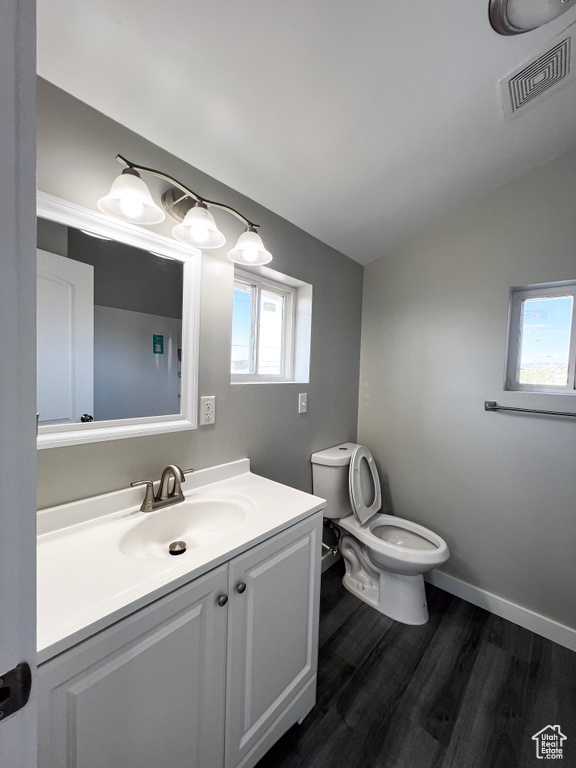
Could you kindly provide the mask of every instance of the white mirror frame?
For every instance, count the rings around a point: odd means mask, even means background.
[[[182,322],[181,413],[149,417],[40,426],[38,430],[37,447],[41,449],[67,446],[195,429],[197,424],[198,364],[198,341],[199,327],[201,251],[134,225],[111,219],[104,215],[42,192],[37,193],[37,213],[38,217],[107,237],[123,243],[181,261],[183,265],[183,303]]]

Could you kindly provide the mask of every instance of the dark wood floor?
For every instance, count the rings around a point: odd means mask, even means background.
[[[341,563],[336,564],[323,575],[317,703],[302,725],[292,727],[258,764],[257,768],[530,768],[554,763],[564,768],[576,768],[576,654],[562,647],[434,587],[427,585],[430,620],[425,626],[409,627],[388,619],[347,592],[341,585]],[[560,725],[565,737],[563,759],[537,760],[533,735],[548,725]]]

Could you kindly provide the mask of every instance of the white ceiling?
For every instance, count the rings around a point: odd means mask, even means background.
[[[262,204],[364,265],[398,247],[423,227],[437,221],[498,188],[576,143],[576,83],[565,84],[506,124],[503,118],[497,81],[540,50],[576,18],[576,7],[539,30],[512,38],[498,36],[488,24],[486,0],[203,0],[38,0],[39,75],[198,168]]]

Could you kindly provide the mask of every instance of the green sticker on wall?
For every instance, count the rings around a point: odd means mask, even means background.
[[[155,334],[153,336],[153,350],[154,354],[163,354],[164,350],[164,336]]]

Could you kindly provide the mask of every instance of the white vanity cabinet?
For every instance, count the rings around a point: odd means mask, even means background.
[[[224,721],[227,611],[218,605],[217,597],[227,592],[228,579],[227,566],[221,567],[123,620],[39,667],[38,672],[39,768],[168,768],[179,765],[194,768],[222,765],[224,752],[223,725]]]
[[[226,768],[247,768],[255,764],[287,728],[305,716],[315,703],[318,642],[319,597],[322,516],[315,515],[234,559],[230,564],[230,601],[228,627],[228,658],[226,724]]]
[[[287,728],[303,718],[315,703],[320,569],[321,514],[314,514],[46,662],[39,667],[37,688],[39,704],[39,768],[251,768]]]

